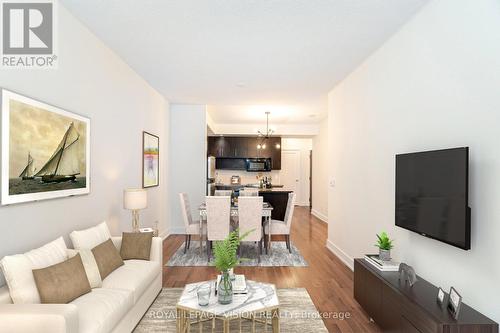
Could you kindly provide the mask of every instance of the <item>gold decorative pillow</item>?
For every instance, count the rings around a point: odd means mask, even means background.
[[[61,263],[57,264],[41,269],[36,269],[32,270],[34,278],[40,297],[41,303],[64,304],[68,303],[81,296],[91,291],[90,285],[79,253],[77,255]]]
[[[98,245],[91,250],[93,254],[98,267],[101,278],[103,280],[111,273],[116,269],[124,264],[124,263],[118,251],[114,245],[111,239],[110,239]]]
[[[120,254],[123,260],[135,259],[144,260],[150,260],[150,255],[153,233],[149,232],[147,233],[123,233]]]

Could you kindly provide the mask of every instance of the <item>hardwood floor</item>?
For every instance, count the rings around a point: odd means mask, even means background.
[[[247,278],[260,281],[273,283],[279,288],[306,288],[320,313],[329,314],[329,318],[324,318],[324,323],[330,332],[380,332],[377,326],[369,321],[368,317],[353,298],[353,272],[325,247],[328,232],[327,225],[310,214],[309,209],[304,207],[296,207],[293,219],[291,238],[292,242],[297,246],[308,263],[309,267],[239,267],[235,269],[236,273],[244,274]],[[212,267],[164,267],[163,276],[163,287],[182,287],[186,284],[215,278],[218,272]],[[170,257],[182,244],[184,239],[184,235],[171,235],[164,242],[164,264]],[[339,313],[349,314],[349,318],[339,319]]]

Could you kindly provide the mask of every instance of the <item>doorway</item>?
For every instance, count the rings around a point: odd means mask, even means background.
[[[281,182],[285,189],[291,190],[295,192],[298,201],[301,196],[299,183],[300,179],[300,150],[283,150],[282,153],[281,177]]]

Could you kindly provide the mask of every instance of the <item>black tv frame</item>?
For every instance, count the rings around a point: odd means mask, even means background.
[[[397,225],[396,214],[396,210],[397,208],[395,204],[395,226],[403,229],[411,231],[427,238],[433,239],[453,246],[465,250],[471,250],[471,209],[469,205],[468,206],[469,200],[469,147],[457,147],[455,148],[441,149],[435,150],[423,151],[406,153],[396,154],[395,157],[395,171],[394,175],[395,179],[395,203],[397,198],[396,189],[397,184],[396,183],[396,163],[398,155],[399,156],[421,154],[432,152],[446,151],[453,150],[461,150],[465,149],[466,153],[466,176],[467,180],[466,185],[466,200],[465,198],[466,206],[466,213],[465,238],[465,246],[436,237],[429,235],[417,230],[403,226]]]

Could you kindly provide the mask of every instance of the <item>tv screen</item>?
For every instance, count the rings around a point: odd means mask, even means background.
[[[468,204],[468,147],[396,155],[396,202],[395,209],[396,225],[423,235],[452,245],[466,250],[470,249],[470,216]]]

